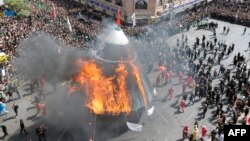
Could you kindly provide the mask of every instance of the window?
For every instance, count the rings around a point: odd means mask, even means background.
[[[121,0],[115,0],[115,4],[119,6],[123,6],[123,1]]]
[[[163,0],[159,0],[159,6],[163,6]]]
[[[135,4],[135,9],[147,9],[147,2],[144,0],[138,0]]]
[[[111,0],[104,0],[107,2],[111,3],[113,1]]]

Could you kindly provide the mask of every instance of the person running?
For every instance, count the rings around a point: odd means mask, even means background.
[[[45,104],[40,103],[36,103],[36,107],[37,113],[35,114],[36,116],[41,112],[39,111],[43,111],[44,113]]]
[[[230,27],[228,27],[226,32],[226,36],[229,32],[230,30]]]
[[[178,75],[179,83],[182,83],[183,81],[183,74],[181,70]]]
[[[243,35],[245,35],[247,29],[246,28],[245,26],[242,36]]]
[[[202,115],[203,119],[204,119],[207,111],[208,105],[206,104],[204,104],[203,114]]]
[[[12,106],[13,111],[14,110],[16,117],[17,119],[18,115],[18,110],[19,106],[18,105],[14,103]]]
[[[180,104],[180,107],[183,113],[184,113],[186,106],[186,102],[183,98]]]
[[[20,119],[20,127],[21,131],[20,129],[20,135],[22,135],[23,131],[27,136],[28,133],[26,129],[25,130],[25,126],[22,119]]]
[[[226,26],[224,26],[223,29],[223,34],[225,34],[226,30]]]
[[[8,135],[7,128],[5,125],[1,125],[2,130],[4,134],[3,138],[4,140],[7,135]]]
[[[174,91],[172,86],[171,86],[168,91],[167,97],[171,96],[170,97],[170,101],[172,98],[172,96]]]

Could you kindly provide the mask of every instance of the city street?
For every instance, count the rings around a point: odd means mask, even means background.
[[[205,99],[199,101],[197,96],[194,105],[188,104],[184,113],[180,112],[179,109],[180,102],[182,98],[182,85],[178,83],[178,76],[175,74],[173,81],[174,94],[172,99],[165,100],[170,84],[163,87],[156,87],[157,93],[152,102],[147,108],[155,107],[154,112],[151,116],[147,116],[146,110],[142,116],[139,124],[143,124],[142,132],[127,131],[118,137],[113,138],[108,141],[174,141],[182,140],[182,126],[186,124],[189,125],[190,129],[193,129],[193,123],[197,120],[200,127],[204,125],[208,127],[208,136],[210,131],[216,128],[216,120],[211,121],[211,117],[216,109],[215,106],[209,107],[205,118],[201,119],[202,107],[202,103]],[[61,125],[60,119],[53,119],[53,121],[46,121],[46,118],[34,118],[33,116],[36,112],[36,110],[31,102],[34,100],[34,94],[30,94],[28,88],[29,90],[28,82],[24,81],[19,89],[24,98],[9,102],[8,101],[6,108],[9,112],[7,115],[0,115],[1,123],[2,124],[7,126],[9,135],[4,139],[7,141],[37,141],[38,139],[35,133],[35,128],[43,123],[51,122]],[[235,44],[234,52],[226,59],[224,59],[220,62],[227,68],[231,68],[230,64],[232,63],[234,55],[239,52],[249,59],[248,42],[250,42],[250,30],[248,27],[246,34],[242,36],[244,27],[239,25],[231,24],[215,20],[210,20],[218,23],[217,34],[218,41],[225,41],[228,45]],[[47,134],[47,141],[62,141],[70,139],[71,136],[69,132],[78,132],[77,129],[69,131],[69,128],[74,128],[68,123],[63,123],[63,127],[58,129],[54,127],[48,127]],[[208,40],[213,41],[212,32],[207,30],[196,30],[195,28],[191,28],[187,33],[185,30],[184,35],[188,35],[188,42],[191,47],[196,40],[196,36],[201,38],[204,34]],[[175,47],[177,38],[181,39],[181,34],[177,34],[172,37],[166,37],[166,42],[170,47]],[[93,135],[93,141],[98,134],[92,132],[94,124],[83,126],[85,127],[90,126],[90,128],[85,130],[91,130],[84,133],[77,133],[78,135],[82,135],[84,139],[89,137],[87,137],[86,133]],[[29,134],[27,135],[20,135],[19,119],[23,119]],[[18,118],[15,118],[13,109],[11,108],[13,103],[19,104],[19,114]],[[159,72],[153,72],[148,75],[153,85]],[[221,34],[223,30],[223,26],[230,27],[230,31],[228,35]],[[51,85],[46,85],[47,94],[53,91]],[[55,95],[46,95],[45,103],[54,101],[48,100]],[[188,94],[193,90],[190,88],[185,92]],[[219,69],[219,64],[215,67],[211,70]],[[215,80],[212,84],[216,85],[219,80]],[[48,106],[48,115],[51,112]],[[16,93],[13,98],[17,98]],[[230,112],[225,115],[230,116]],[[3,132],[0,132],[0,136],[2,136]],[[224,106],[225,110],[228,106]],[[227,116],[227,120],[231,119]],[[88,121],[84,121],[84,123],[88,123]],[[156,68],[157,64],[154,64]],[[210,136],[205,137],[209,138]]]

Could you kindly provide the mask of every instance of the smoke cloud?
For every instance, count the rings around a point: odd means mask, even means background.
[[[19,51],[19,57],[13,62],[18,73],[25,75],[28,80],[38,77],[43,77],[47,83],[46,87],[48,87],[47,94],[52,93],[46,101],[46,106],[48,110],[48,116],[45,120],[52,133],[52,137],[54,131],[63,132],[63,141],[82,140],[87,140],[91,137],[95,137],[95,141],[103,141],[118,135],[126,129],[117,129],[122,126],[119,120],[124,120],[124,117],[120,117],[115,120],[111,119],[108,117],[97,117],[89,112],[90,111],[84,107],[84,96],[82,93],[76,92],[69,97],[67,93],[67,88],[70,82],[67,81],[78,71],[78,69],[75,64],[75,59],[80,58],[87,59],[92,57],[89,54],[88,50],[81,50],[73,47],[69,47],[57,42],[50,35],[43,33],[38,33],[40,34],[34,35],[22,42]],[[152,61],[152,58],[157,61],[159,58],[159,51],[168,49],[165,39],[167,38],[168,34],[167,30],[159,28],[148,28],[148,31],[150,31],[136,37],[129,37],[132,46],[137,52],[141,61],[146,64]],[[98,39],[94,44],[95,49],[102,49],[104,46],[104,39],[111,29],[113,29],[116,25],[109,19],[104,19],[103,26],[103,32],[98,35]],[[53,91],[51,85],[56,83],[57,91]],[[152,50],[152,46],[161,47],[154,50]],[[149,55],[145,55],[144,53],[150,53]],[[111,124],[110,120],[114,120]]]

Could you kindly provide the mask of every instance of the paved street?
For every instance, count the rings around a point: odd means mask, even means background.
[[[169,85],[157,89],[157,96],[155,96],[151,105],[155,107],[154,113],[151,117],[146,116],[146,112],[143,113],[140,124],[143,124],[142,132],[137,132],[129,131],[117,137],[109,140],[112,141],[173,141],[182,139],[182,125],[188,124],[191,130],[196,119],[199,121],[199,125],[206,125],[208,128],[208,133],[215,128],[216,121],[211,121],[210,118],[215,108],[209,106],[205,119],[200,119],[201,107],[201,102],[205,100],[199,101],[197,99],[193,105],[188,105],[184,113],[179,112],[179,104],[182,97],[181,93],[182,89],[182,85],[178,84],[178,78],[175,76],[173,80],[174,93],[172,100],[163,101],[168,91]],[[35,134],[34,128],[45,120],[44,118],[36,119],[31,117],[36,113],[36,109],[31,107],[35,105],[30,103],[33,101],[33,96],[29,94],[27,83],[23,83],[21,94],[25,96],[21,99],[13,101],[19,105],[19,115],[17,119],[14,118],[14,113],[11,107],[13,102],[7,103],[8,114],[0,116],[1,123],[7,126],[9,134],[5,139],[7,141],[27,141],[31,140],[34,141],[38,140]],[[217,29],[218,41],[224,40],[229,45],[234,42],[235,46],[235,50],[228,58],[221,61],[227,68],[232,62],[233,56],[239,52],[243,53],[247,58],[250,52],[246,51],[248,46],[248,42],[250,42],[250,28],[247,29],[247,33],[243,36],[242,35],[244,27],[219,21],[216,21],[219,25]],[[70,139],[66,138],[69,125],[67,123],[63,128],[57,129],[48,127],[48,133],[47,135],[48,141],[62,141]],[[212,32],[204,30],[196,30],[192,27],[189,32],[185,32],[189,39],[188,43],[191,45],[195,42],[195,38],[199,36],[205,35],[208,40]],[[20,136],[19,119],[23,119],[29,133],[26,137],[25,135]],[[181,33],[170,38],[167,38],[166,42],[172,47],[176,45],[176,40],[177,38],[181,39]],[[229,26],[231,30],[227,36],[221,34],[224,25]],[[149,74],[152,84],[155,80],[156,72]],[[51,86],[47,86],[47,91],[51,93],[52,89]],[[54,122],[60,123],[60,119],[54,119]],[[45,99],[49,99],[54,95],[48,95]],[[212,68],[218,70],[219,66]],[[191,88],[189,88],[187,93],[191,91]],[[0,132],[0,136],[2,136],[3,132]],[[92,126],[91,128],[85,130],[92,130]],[[98,134],[94,135],[98,137]]]
[[[173,141],[182,139],[182,125],[188,124],[191,130],[193,127],[196,118],[199,122],[199,126],[207,125],[209,133],[212,129],[215,129],[215,125],[216,121],[210,121],[210,117],[212,116],[212,112],[217,109],[210,107],[207,112],[205,119],[201,119],[200,116],[202,112],[201,102],[205,100],[199,101],[197,99],[194,105],[188,105],[184,113],[180,113],[178,109],[179,104],[182,97],[182,85],[177,84],[178,82],[178,77],[175,77],[173,82],[174,90],[174,98],[162,103],[162,101],[168,92],[169,85],[161,88],[157,88],[157,92],[158,94],[155,98],[154,102],[151,104],[155,106],[155,111],[151,117],[147,117],[145,113],[140,123],[144,123],[143,131],[141,133],[130,131],[122,135],[118,138],[113,139],[112,141],[123,141],[127,140],[136,141]],[[242,35],[244,27],[239,25],[230,24],[222,21],[210,20],[211,21],[218,22],[217,35],[218,41],[224,40],[228,45],[235,44],[235,48],[234,53],[230,54],[229,58],[221,61],[221,63],[225,65],[226,69],[232,62],[234,55],[241,51],[244,55],[248,58],[250,52],[246,51],[250,40],[250,28],[247,29],[247,33],[243,36]],[[188,32],[184,34],[188,36],[189,42],[188,40],[189,45],[193,45],[196,37],[202,37],[202,35],[205,35],[207,40],[213,33],[209,31],[205,30],[196,30],[193,28]],[[181,34],[178,34],[166,40],[166,42],[171,46],[175,46],[177,38],[181,39]],[[230,31],[228,35],[220,34],[223,30],[223,25],[230,26]],[[153,83],[155,80],[156,73],[150,74],[150,77]],[[219,69],[219,64],[211,70]],[[209,40],[213,41],[213,37]],[[191,87],[190,89],[187,91],[191,91]],[[217,81],[216,79],[214,85]],[[226,106],[223,107],[226,108]]]

